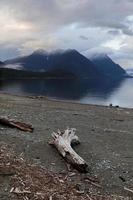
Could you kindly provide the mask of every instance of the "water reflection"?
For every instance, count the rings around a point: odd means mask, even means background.
[[[131,95],[131,91],[131,87],[130,91],[128,94],[129,89],[128,89],[132,84],[130,83],[133,83],[133,79],[109,80],[111,79],[98,79],[94,80],[86,79],[79,80],[73,79],[61,80],[63,79],[43,80],[35,79],[33,80],[6,80],[0,81],[0,90],[1,92],[5,92],[23,95],[42,95],[47,96],[52,98],[69,100],[73,100],[84,103],[88,103],[101,104],[105,105],[109,103],[113,103],[121,105],[121,102],[124,96],[126,90],[126,96],[128,97],[128,101],[126,98],[124,105],[125,107],[126,101],[129,105],[131,101],[133,102],[133,95]]]
[[[43,80],[35,79],[33,80],[5,80],[0,82],[0,85],[1,91],[4,91],[13,93],[33,95],[44,95],[52,97],[55,97],[63,99],[73,99],[77,100],[84,96],[88,93],[95,94],[95,93],[99,95],[100,96],[107,96],[111,94],[111,92],[121,84],[121,80],[117,81],[103,80],[98,79],[94,80],[88,79],[61,79],[57,79]]]

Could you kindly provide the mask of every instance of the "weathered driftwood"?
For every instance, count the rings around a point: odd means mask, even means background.
[[[33,128],[32,125],[17,121],[3,117],[0,117],[0,124],[11,127],[12,128],[17,128],[23,131],[33,132]]]
[[[133,195],[133,190],[130,189],[126,187],[124,187],[124,191],[125,190],[132,193]]]
[[[87,172],[88,166],[86,162],[75,152],[71,146],[72,145],[77,144],[79,143],[79,139],[77,135],[75,133],[76,129],[73,128],[69,129],[69,128],[65,130],[64,133],[63,133],[59,131],[56,134],[55,132],[52,134],[53,140],[50,144],[55,146],[58,151],[66,161],[78,170],[82,172]]]

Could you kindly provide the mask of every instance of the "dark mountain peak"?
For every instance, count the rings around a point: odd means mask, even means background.
[[[31,55],[39,55],[37,54],[41,55],[45,55],[49,53],[45,50],[43,49],[38,49],[34,51]]]
[[[0,68],[4,68],[5,67],[5,63],[1,61],[0,62]]]
[[[73,49],[68,49],[63,52],[65,53],[76,53],[80,54],[77,50]]]
[[[4,65],[4,62],[0,61],[0,65]]]
[[[89,55],[88,57],[98,69],[106,75],[109,76],[119,77],[125,75],[126,75],[126,71],[119,65],[112,60],[107,54],[101,53],[95,53],[97,54]]]

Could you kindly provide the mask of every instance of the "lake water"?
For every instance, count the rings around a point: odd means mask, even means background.
[[[117,81],[103,80],[86,80],[88,79],[80,80],[74,80],[70,79],[62,80],[41,80],[37,79],[29,80],[1,80],[0,83],[0,93],[4,92],[13,94],[24,95],[34,95],[45,96],[49,97],[53,99],[65,100],[69,100],[73,101],[87,104],[108,105],[111,103],[114,105],[118,105],[122,107],[126,107],[133,108],[133,79],[131,78],[125,78],[125,79]]]

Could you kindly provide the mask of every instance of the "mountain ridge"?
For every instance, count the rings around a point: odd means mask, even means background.
[[[17,69],[17,66],[20,71],[22,70],[29,73],[36,72],[36,74],[44,73],[44,72],[48,74],[52,74],[52,78],[53,77],[55,73],[55,77],[64,76],[64,77],[69,75],[70,74],[74,77],[82,78],[105,77],[114,78],[118,78],[123,77],[127,75],[126,71],[119,65],[114,62],[107,54],[97,54],[89,56],[89,54],[87,57],[79,53],[77,50],[73,49],[69,49],[65,50],[63,49],[59,49],[49,52],[42,49],[38,49],[29,55],[25,56],[19,57],[5,61],[5,68]]]
[[[67,49],[69,50],[59,51],[49,52],[51,53],[36,51],[34,52],[28,56],[26,56],[10,60],[5,61],[5,64],[11,65],[16,64],[18,64],[22,66],[23,70],[34,71],[39,71],[46,72],[56,70],[64,70],[64,73],[72,73],[76,75],[77,76],[83,77],[98,76],[101,74],[100,72],[94,65],[91,61],[77,51],[73,49]]]
[[[118,64],[113,61],[107,54],[99,53],[95,53],[97,54],[89,55],[87,56],[97,68],[103,72],[103,74],[105,74],[107,76],[125,76],[127,75],[125,70]]]

